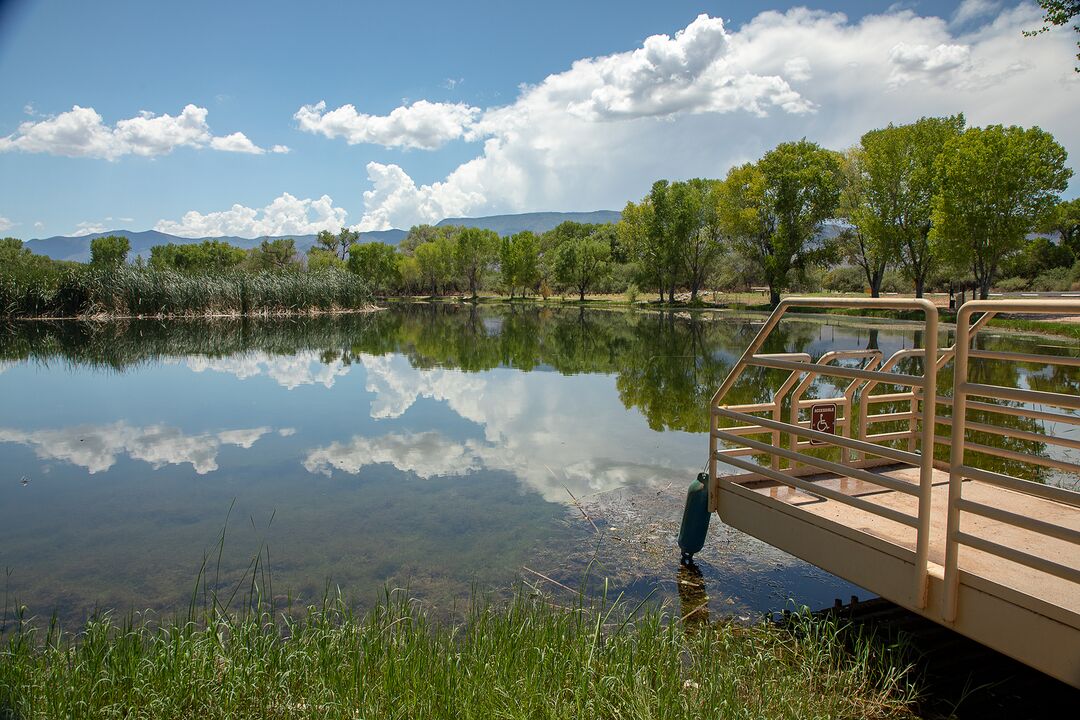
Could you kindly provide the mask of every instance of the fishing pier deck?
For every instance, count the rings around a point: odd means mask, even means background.
[[[995,313],[1080,314],[1080,301],[978,301],[965,304],[958,314],[955,344],[939,350],[937,308],[925,300],[840,300],[813,298],[782,301],[711,401],[710,506],[727,523],[898,604],[1074,686],[1080,685],[1080,495],[1072,489],[1079,478],[1080,396],[1040,389],[1039,378],[1059,372],[1068,387],[1080,387],[1077,355],[1016,353],[989,349],[975,337]],[[919,310],[925,319],[915,335],[917,347],[897,349],[889,356],[874,348],[829,351],[815,361],[808,353],[759,353],[788,309],[801,306]],[[725,404],[743,374],[750,369],[752,403]],[[994,362],[1024,367],[1029,373],[1003,373],[1016,379],[1015,386],[992,384]]]

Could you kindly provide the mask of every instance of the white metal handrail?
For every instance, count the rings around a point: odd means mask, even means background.
[[[998,313],[1080,314],[1080,301],[1012,300],[972,301],[958,314],[955,344],[938,351],[937,310],[927,300],[789,299],[779,304],[712,398],[710,413],[710,493],[736,480],[717,476],[718,461],[819,497],[849,505],[916,530],[915,573],[916,606],[925,607],[928,572],[930,497],[934,466],[949,472],[942,618],[955,618],[959,579],[959,546],[968,546],[1080,584],[1080,569],[960,530],[960,513],[969,513],[1074,544],[1080,544],[1080,530],[963,497],[963,480],[975,480],[1069,506],[1080,507],[1080,492],[966,464],[965,451],[1019,463],[1080,475],[1080,465],[1066,455],[1024,452],[967,438],[967,432],[983,433],[1013,440],[1039,443],[1065,451],[1080,450],[1080,439],[1057,433],[1043,434],[996,424],[995,417],[1010,416],[1080,426],[1080,396],[1025,387],[1008,387],[970,381],[968,364],[972,360],[1080,367],[1080,357],[972,348],[972,339]],[[786,312],[793,307],[914,309],[924,312],[924,347],[902,349],[883,361],[879,350],[830,351],[815,361],[808,355],[796,353],[762,354],[758,352]],[[812,482],[813,473],[829,473],[919,497],[915,516]],[[749,366],[790,371],[785,380],[769,402],[727,406],[721,402]],[[822,433],[803,420],[801,412],[821,402],[836,403],[835,434]],[[819,378],[849,380],[842,395],[810,400],[802,397]],[[919,485],[873,471],[875,466],[890,462],[919,467]],[[937,374],[951,363],[955,365],[953,397],[938,395]],[[896,372],[900,362],[910,358],[920,359],[921,374]],[[840,448],[840,463],[805,451],[824,447]],[[934,446],[950,446],[949,462],[934,460]],[[866,363],[859,368],[835,365],[840,360],[854,358]],[[882,383],[905,388],[876,395],[872,392]],[[875,425],[896,422],[902,429],[871,432]],[[772,458],[768,469],[750,460],[748,455]],[[967,410],[979,410],[984,417],[969,421]],[[883,412],[871,413],[871,406],[893,403]],[[901,450],[892,441],[907,439],[907,450]],[[788,403],[789,419],[783,419],[783,403]],[[936,434],[939,425],[946,428],[947,435]],[[720,428],[721,419],[736,426]],[[952,411],[939,416],[938,407]]]
[[[834,365],[825,357],[814,363],[810,357],[757,353],[785,314],[793,307],[913,310],[924,314],[924,354],[937,358],[938,309],[926,299],[788,298],[778,305],[713,396],[710,405],[710,494],[724,480],[717,475],[719,461],[814,495],[836,501],[916,529],[914,595],[917,606],[924,607],[926,600],[930,525],[930,495],[932,490],[935,404],[924,406],[921,433],[921,448],[931,448],[930,452],[903,451],[884,445],[817,431],[800,423],[801,392],[820,376],[851,380],[843,396],[850,397],[864,384],[885,382],[920,390],[919,396],[936,396],[938,363],[923,363],[921,376],[879,371],[880,355],[863,354],[872,360],[866,367],[856,368]],[[778,467],[781,458],[820,470],[878,485],[885,489],[916,494],[919,502],[914,516],[801,479],[792,471],[785,473]],[[749,366],[791,371],[790,375],[769,403],[722,407],[723,399]],[[871,456],[919,467],[919,485],[913,486],[871,470],[867,459],[857,464],[837,463],[798,451],[811,443],[799,443],[798,437],[841,448],[842,462],[851,449],[864,458]],[[791,422],[783,422],[781,410],[783,401],[802,377],[804,382],[790,406]],[[771,455],[771,466],[766,468],[741,457],[756,454]],[[846,405],[842,428],[854,435],[850,400]],[[736,432],[718,426],[720,417],[740,423]],[[771,434],[772,446],[746,437],[760,434]],[[784,433],[793,439],[790,450],[780,446]],[[757,417],[749,412],[771,412],[772,418]],[[717,497],[710,496],[710,507],[717,509]],[[737,446],[720,449],[720,441]]]
[[[1080,418],[1064,413],[1053,412],[1044,408],[1080,409],[1080,397],[1069,394],[969,382],[969,359],[1035,363],[1046,365],[1080,366],[1080,357],[971,349],[973,333],[968,321],[974,313],[1006,312],[1024,314],[1080,315],[1080,301],[1039,299],[1020,300],[971,301],[958,312],[953,398],[937,398],[938,402],[952,404],[952,416],[944,423],[951,426],[950,477],[946,523],[943,616],[950,623],[956,618],[960,579],[959,554],[962,545],[1080,584],[1080,570],[961,530],[961,512],[971,513],[1080,546],[1080,530],[1028,517],[1010,510],[963,498],[964,480],[975,480],[1076,508],[1080,506],[1080,493],[1064,488],[1041,484],[968,465],[965,451],[969,450],[1080,474],[1080,465],[1063,460],[1024,454],[971,442],[966,435],[968,430],[991,432],[985,423],[968,422],[968,409],[1080,425]],[[1044,443],[1072,449],[1080,447],[1078,441],[1049,434],[1038,438]],[[996,404],[992,400],[1009,401],[1042,406],[1035,408]],[[1031,434],[1002,428],[1002,434],[1023,439]],[[968,400],[972,395],[992,402]]]

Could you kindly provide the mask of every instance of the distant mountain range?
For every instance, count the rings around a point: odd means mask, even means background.
[[[563,222],[570,221],[581,223],[601,224],[618,222],[621,218],[621,211],[600,210],[588,212],[543,212],[501,215],[473,218],[447,218],[440,221],[437,226],[453,225],[493,230],[503,236],[525,231],[540,233],[550,230]]]
[[[293,239],[299,252],[306,252],[315,242],[315,235],[290,235],[249,238],[230,236],[191,238],[177,236],[153,230],[135,232],[127,230],[112,230],[79,236],[57,236],[26,241],[25,246],[33,252],[60,260],[87,262],[90,257],[90,242],[96,238],[112,235],[127,237],[131,245],[130,257],[141,256],[148,259],[152,247],[169,243],[178,244],[200,243],[206,240],[220,240],[245,249],[256,247],[263,241],[284,238]],[[527,230],[538,233],[544,232],[567,220],[584,223],[600,223],[617,222],[622,215],[616,210],[571,213],[544,212],[469,218],[448,218],[438,222],[437,226],[456,225],[494,230],[501,235],[508,235]],[[407,234],[406,230],[391,229],[361,233],[360,242],[382,242],[396,246]]]

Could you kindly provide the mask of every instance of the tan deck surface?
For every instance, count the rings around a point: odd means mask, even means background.
[[[969,547],[961,546],[959,560],[961,570],[1041,600],[1080,617],[1080,595],[1074,583]],[[836,501],[822,499],[786,486],[756,488],[757,492],[915,552],[916,530]],[[1072,544],[966,512],[961,514],[960,531],[1080,570],[1080,553]],[[964,498],[1080,531],[1080,509],[975,481],[965,481]],[[803,478],[873,503],[894,509],[914,517],[917,512],[917,497],[884,489],[858,480],[822,475]],[[932,498],[930,561],[943,566],[948,486],[948,473],[936,470]],[[875,469],[883,474],[918,485],[917,468],[896,466]]]

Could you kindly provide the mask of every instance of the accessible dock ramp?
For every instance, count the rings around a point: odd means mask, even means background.
[[[1080,300],[1000,300],[968,302],[958,311],[953,343],[942,348],[937,307],[925,299],[862,299],[788,298],[773,312],[711,400],[709,507],[727,524],[1078,688],[1080,683],[1080,368],[1075,341],[1031,343],[1038,353],[997,349],[1006,343],[984,329],[992,316],[1080,316]],[[782,318],[792,309],[908,310],[917,320],[909,347],[834,349],[815,357],[809,352],[763,353]]]

